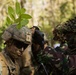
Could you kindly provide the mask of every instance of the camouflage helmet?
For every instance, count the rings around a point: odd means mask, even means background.
[[[25,26],[20,29],[17,28],[17,25],[12,25],[8,27],[4,32],[2,36],[3,40],[7,41],[12,38],[18,40],[27,44],[31,43],[31,35],[32,37],[30,29]]]
[[[55,27],[53,33],[57,32],[55,33],[57,33],[61,36],[62,34],[64,36],[68,34],[69,32],[70,34],[71,35],[76,34],[76,17],[74,17],[74,18],[67,21],[66,22],[59,25]]]
[[[61,24],[56,27],[56,29],[62,33],[66,34],[64,33],[65,31],[68,32],[76,33],[76,17],[72,18],[74,19],[70,19],[64,23]]]
[[[67,43],[70,49],[71,48],[76,48],[75,44],[76,46],[76,17],[74,17],[74,18],[69,20],[66,22],[59,25],[55,27],[53,32],[54,36],[54,40],[55,39],[61,42],[67,42]]]

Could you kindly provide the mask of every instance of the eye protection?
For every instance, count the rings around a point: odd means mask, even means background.
[[[15,39],[14,44],[18,49],[24,48],[22,49],[27,49],[25,48],[29,45],[27,44],[26,44],[20,41],[16,40]]]

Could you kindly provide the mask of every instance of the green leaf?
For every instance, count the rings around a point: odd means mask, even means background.
[[[14,14],[10,14],[10,18],[14,21],[15,21],[15,17]]]
[[[21,21],[21,26],[24,26],[28,24],[29,20],[25,19]]]
[[[25,8],[21,8],[21,14],[24,14],[26,10]]]
[[[19,22],[19,18],[18,17],[15,21],[17,24]]]
[[[6,24],[10,25],[11,23],[11,21],[9,17],[7,17],[6,20]]]
[[[17,28],[20,29],[22,27],[21,24],[17,24]]]
[[[16,14],[20,14],[21,7],[19,3],[20,2],[16,2],[16,6],[15,4],[16,8]]]
[[[14,9],[10,6],[8,8],[8,13],[9,15],[14,14],[15,15]]]
[[[26,14],[21,14],[21,19],[28,19],[32,18],[30,15]]]

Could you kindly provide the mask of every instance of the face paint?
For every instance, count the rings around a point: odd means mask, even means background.
[[[11,45],[7,50],[9,54],[12,58],[16,58],[16,59],[21,57],[23,53],[23,51],[26,49],[22,48],[20,49],[15,46],[16,45]]]

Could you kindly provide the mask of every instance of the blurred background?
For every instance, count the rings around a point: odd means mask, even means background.
[[[10,6],[14,8],[14,6],[16,2],[17,1],[21,4],[21,7],[26,9],[26,13],[27,13],[33,17],[30,19],[28,24],[26,25],[29,27],[34,26],[34,25],[39,27],[46,35],[48,40],[49,40],[52,46],[53,42],[52,40],[53,36],[53,33],[52,35],[53,28],[61,23],[65,22],[69,19],[73,17],[75,17],[76,13],[76,0],[4,0],[0,0],[0,35],[1,36],[2,32],[2,30],[5,30],[1,28],[3,27],[1,26],[3,26],[7,15],[7,10],[9,5]],[[0,47],[2,50],[3,46],[2,42],[1,39],[2,41],[1,37],[0,37],[0,41],[1,41],[0,43],[1,44]]]

